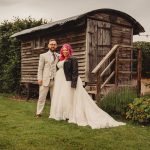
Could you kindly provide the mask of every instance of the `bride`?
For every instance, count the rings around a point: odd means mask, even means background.
[[[92,129],[104,128],[113,127],[121,125],[125,125],[125,123],[119,122],[115,120],[108,114],[98,107],[83,87],[81,79],[78,75],[78,63],[76,58],[72,57],[73,50],[69,44],[64,44],[61,49],[60,52],[60,60],[57,65],[58,69],[59,69],[56,74],[54,86],[53,95],[51,103],[50,114],[49,118],[52,118],[56,120],[68,120],[69,123],[74,123],[80,126],[85,126],[89,125]]]

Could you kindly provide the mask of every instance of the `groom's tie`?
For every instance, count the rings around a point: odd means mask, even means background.
[[[54,62],[56,58],[56,57],[54,53],[52,53],[53,54]]]

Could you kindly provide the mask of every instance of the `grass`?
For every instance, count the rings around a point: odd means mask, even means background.
[[[49,111],[49,103],[47,103],[43,113],[43,117],[37,120],[34,116],[36,108],[36,102],[32,101],[26,102],[27,101],[16,100],[0,94],[0,150],[149,150],[150,146],[150,127],[135,125],[129,122],[126,126],[122,126],[113,128],[103,129],[97,129],[93,130],[89,127],[79,127],[74,124],[69,124],[65,121],[57,121],[48,119]]]

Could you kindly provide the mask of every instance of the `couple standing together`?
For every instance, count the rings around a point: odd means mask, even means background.
[[[39,90],[39,98],[37,104],[37,109],[36,116],[39,117],[41,116],[45,103],[47,94],[50,89],[51,97],[50,118],[57,120],[66,120],[70,123],[74,123],[80,126],[85,126],[89,125],[93,129],[112,127],[121,125],[125,125],[125,123],[119,122],[115,120],[108,114],[98,107],[82,86],[82,82],[78,74],[78,63],[76,58],[72,57],[73,51],[69,44],[64,44],[60,50],[60,54],[56,53],[55,51],[57,47],[57,43],[55,39],[49,39],[48,49],[49,48],[48,52],[44,53],[40,55],[38,70],[38,83],[40,87]]]

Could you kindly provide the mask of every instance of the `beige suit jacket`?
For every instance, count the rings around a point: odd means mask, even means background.
[[[59,60],[59,54],[55,52],[54,52],[56,60],[55,58],[55,62],[54,60],[54,56],[53,58],[52,52],[50,52],[50,49],[48,52],[41,54],[40,55],[38,69],[37,79],[40,80],[42,80],[42,85],[44,86],[48,86],[51,78],[52,80],[55,76],[56,72],[56,67],[57,63]]]

